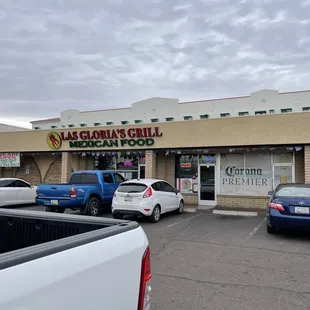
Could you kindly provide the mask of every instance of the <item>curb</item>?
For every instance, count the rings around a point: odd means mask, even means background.
[[[184,208],[184,212],[191,213],[195,213],[196,211],[196,209],[194,208]]]
[[[198,206],[198,208],[196,209],[200,210],[207,211],[215,209],[215,206]]]
[[[258,216],[258,212],[244,211],[239,211],[223,210],[213,210],[213,214],[222,215],[240,216]]]

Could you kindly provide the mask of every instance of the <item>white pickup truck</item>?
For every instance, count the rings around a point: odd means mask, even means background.
[[[107,310],[150,310],[151,284],[150,250],[147,236],[138,223],[120,220],[41,212],[1,209],[0,214],[0,310],[7,310]]]

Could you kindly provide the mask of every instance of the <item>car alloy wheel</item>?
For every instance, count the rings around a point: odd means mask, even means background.
[[[182,200],[180,203],[179,209],[181,214],[182,213],[184,212],[184,204]]]
[[[177,208],[175,212],[178,214],[182,214],[184,211],[184,202],[182,201],[180,201],[178,209]]]
[[[156,205],[153,210],[152,214],[149,218],[150,221],[154,223],[158,222],[160,219],[161,214],[160,207],[159,205]]]
[[[154,218],[157,222],[160,218],[160,211],[158,207],[155,207],[154,214]]]

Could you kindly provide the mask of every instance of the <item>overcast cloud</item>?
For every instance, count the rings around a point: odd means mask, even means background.
[[[301,1],[283,0],[198,0],[187,1],[167,0],[90,0],[18,0],[10,1],[0,0],[0,121],[19,123],[40,118],[58,116],[60,111],[70,108],[86,110],[129,106],[133,102],[156,96],[178,98],[182,101],[197,100],[220,97],[246,95],[253,91],[266,88],[288,91],[307,89],[310,83],[310,0]]]

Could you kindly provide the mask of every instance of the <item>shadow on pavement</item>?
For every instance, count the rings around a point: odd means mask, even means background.
[[[282,229],[274,236],[277,236],[279,238],[283,238],[284,240],[288,240],[292,241],[296,240],[297,241],[310,241],[310,230],[294,230]]]

